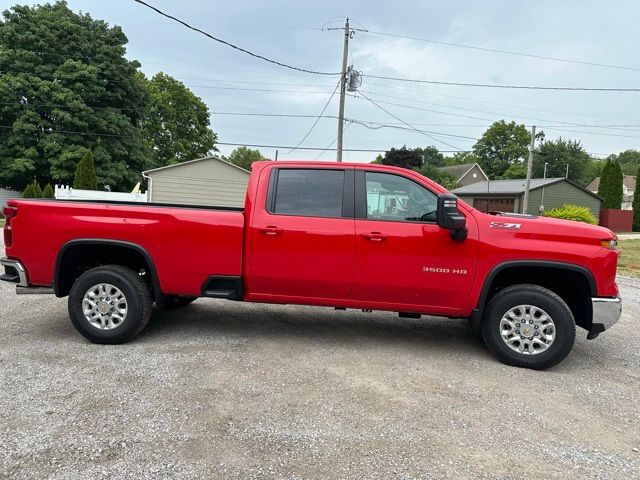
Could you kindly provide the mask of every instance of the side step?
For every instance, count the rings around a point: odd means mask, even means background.
[[[29,294],[54,294],[54,289],[50,287],[29,286],[27,287],[17,285],[16,288],[16,294],[22,295]]]
[[[218,276],[214,275],[207,278],[202,287],[202,297],[227,299],[232,300],[243,300],[243,289],[242,278],[238,276]]]

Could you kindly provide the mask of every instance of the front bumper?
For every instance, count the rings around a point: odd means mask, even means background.
[[[0,275],[0,280],[15,283],[21,287],[28,287],[28,281],[26,271],[23,265],[19,261],[6,258],[1,258],[0,263],[4,268],[4,274]]]
[[[592,326],[587,338],[592,339],[596,337],[601,333],[613,326],[619,319],[621,315],[622,305],[620,297],[610,298],[595,297],[591,299],[592,301]]]

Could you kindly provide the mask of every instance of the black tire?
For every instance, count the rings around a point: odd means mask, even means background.
[[[570,352],[574,344],[576,332],[575,322],[571,311],[563,299],[550,290],[537,285],[521,284],[508,287],[498,292],[488,303],[482,323],[481,330],[484,341],[490,351],[501,361],[506,364],[518,367],[540,370],[548,368],[561,362]],[[509,347],[501,336],[500,323],[503,316],[511,309],[520,305],[532,305],[545,311],[551,318],[555,326],[555,336],[552,343],[545,350],[533,355],[516,351]],[[519,343],[516,337],[515,342]]]
[[[106,344],[119,344],[130,340],[137,336],[145,327],[149,321],[152,311],[152,300],[150,291],[146,283],[134,270],[118,265],[106,265],[89,270],[76,279],[71,289],[68,300],[68,309],[71,320],[76,329],[86,338],[95,343]],[[126,299],[127,313],[117,326],[111,329],[101,329],[92,325],[86,317],[83,311],[83,299],[86,293],[94,286],[100,284],[111,284],[120,290]]]
[[[184,307],[190,304],[195,301],[199,297],[191,297],[185,296],[171,295],[166,297],[164,301],[159,307],[169,309],[175,309]]]

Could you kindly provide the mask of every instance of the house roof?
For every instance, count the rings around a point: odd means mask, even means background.
[[[630,175],[623,175],[623,183],[626,188],[630,190],[635,191],[636,183],[636,176]],[[597,192],[599,185],[601,177],[596,177],[586,188],[593,192]]]
[[[213,156],[182,162],[173,164],[144,171],[142,173],[144,175],[165,169],[176,168],[189,164],[203,161],[208,160],[213,160],[221,162],[226,164],[250,175],[250,172],[238,166],[220,158]]]
[[[524,193],[526,179],[514,179],[512,180],[497,180],[486,182],[478,182],[452,190],[452,193],[459,195],[476,195],[480,196],[487,195],[508,195],[517,196]],[[542,179],[538,178],[531,179],[530,190],[535,190],[550,185],[561,182],[566,182],[596,198],[602,200],[599,196],[585,188],[564,177]]]
[[[476,163],[464,163],[466,164],[450,165],[451,166],[438,167],[438,170],[449,174],[456,178],[458,181],[468,173],[471,169],[477,165],[482,172],[486,179],[486,175],[480,166]]]

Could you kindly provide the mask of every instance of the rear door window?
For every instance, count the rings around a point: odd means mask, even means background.
[[[322,217],[343,217],[343,204],[345,177],[345,170],[319,169],[298,169],[282,168],[277,170],[275,177],[272,181],[270,188],[275,188],[274,196],[270,196],[272,204],[267,209],[275,214],[301,216]]]

